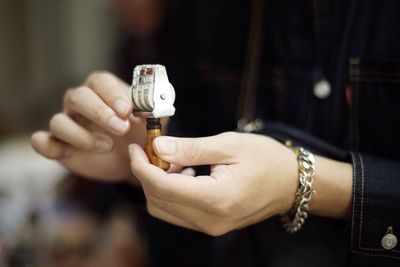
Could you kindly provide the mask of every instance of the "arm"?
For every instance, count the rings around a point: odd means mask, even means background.
[[[158,218],[174,224],[216,236],[244,227],[285,212],[292,206],[298,182],[296,157],[290,149],[269,137],[250,134],[226,133],[204,138],[184,138],[158,137],[153,144],[155,151],[165,160],[183,166],[211,164],[210,176],[194,176],[194,173],[169,174],[150,164],[143,150],[137,145],[130,145],[131,169],[140,181],[145,193],[149,213]],[[400,228],[400,163],[360,154],[352,154],[352,164],[316,156],[316,171],[313,188],[317,191],[310,203],[310,213],[319,216],[348,220],[351,232],[351,252],[381,257],[371,257],[371,262],[382,262],[382,256],[388,259],[400,259],[399,243],[390,249],[383,247],[382,241],[390,227],[397,236]]]
[[[324,157],[316,156],[316,172],[313,187],[316,191],[314,198],[310,201],[310,213],[316,215],[340,219],[349,219],[351,214],[353,171],[352,165],[349,163],[341,162],[329,159]]]

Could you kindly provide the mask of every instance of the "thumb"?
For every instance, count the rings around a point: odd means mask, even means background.
[[[162,136],[155,139],[153,143],[153,147],[156,154],[161,158],[169,162],[180,165],[185,166],[205,165],[212,164],[230,164],[234,163],[236,157],[236,153],[240,153],[237,148],[240,143],[240,134],[236,133],[224,133],[215,136],[196,138],[181,138]]]

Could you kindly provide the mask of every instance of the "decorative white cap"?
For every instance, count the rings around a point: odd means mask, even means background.
[[[131,88],[131,95],[134,106],[134,112],[151,112],[152,117],[156,118],[173,116],[175,112],[175,108],[173,105],[175,101],[175,92],[173,87],[169,82],[165,66],[158,65],[139,65],[134,68],[133,75],[133,80]]]

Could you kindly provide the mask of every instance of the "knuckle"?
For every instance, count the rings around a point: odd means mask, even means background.
[[[240,154],[236,153],[239,151],[243,151],[243,134],[234,132],[227,132],[220,134],[221,142],[223,149],[220,150],[223,156],[234,161]]]
[[[113,114],[112,110],[108,107],[106,106],[102,106],[104,107],[99,107],[94,110],[94,119],[96,122],[100,122],[104,124],[108,124],[107,123],[109,119]]]
[[[57,160],[63,157],[63,155],[65,151],[65,146],[64,146],[59,143],[53,143],[55,142],[51,143],[49,143],[51,144],[45,147],[47,148],[43,148],[39,150],[39,153],[48,158]]]
[[[63,96],[63,106],[66,107],[68,106],[70,97],[71,97],[71,93],[72,95],[74,91],[74,89],[70,89],[66,90]]]
[[[63,125],[64,117],[65,116],[61,113],[58,113],[53,115],[49,122],[49,127],[50,131],[52,131],[58,128],[62,125]]]
[[[224,132],[226,133],[222,133],[221,136],[227,146],[235,151],[241,146],[242,135],[240,133],[232,132]]]
[[[59,149],[51,148],[50,147],[48,151],[46,151],[45,156],[50,159],[58,159],[62,157],[62,151]]]
[[[157,217],[157,214],[156,209],[152,203],[148,202],[147,201],[146,207],[147,211],[151,216],[156,217]]]
[[[225,223],[221,222],[223,221],[218,221],[211,224],[210,224],[205,228],[203,230],[206,234],[211,236],[216,237],[221,236],[227,233],[229,230]]]
[[[66,152],[72,153],[71,152],[71,150],[68,150],[67,146],[56,139],[52,137],[51,138],[49,134],[50,133],[42,131],[44,132],[38,132],[34,133],[31,137],[31,142],[32,146],[36,152],[47,158],[52,159],[59,160],[67,156]]]
[[[74,142],[76,146],[84,149],[88,149],[88,150],[93,148],[95,143],[85,137],[81,135],[77,135],[73,138],[75,138]]]
[[[48,155],[48,149],[45,149],[41,147],[40,142],[33,138],[31,138],[31,143],[34,150],[41,155],[47,158],[51,158]]]
[[[94,70],[96,71],[93,71],[88,75],[87,80],[86,80],[88,84],[92,84],[90,83],[95,82],[99,80],[105,73],[105,71],[98,70]]]
[[[87,80],[87,84],[91,87],[96,87],[100,84],[107,82],[111,79],[114,79],[114,77],[110,72],[104,71],[94,71],[88,76]]]
[[[40,134],[37,133],[35,133],[31,135],[30,138],[30,143],[35,150],[36,150],[36,149],[38,146],[39,141],[40,143],[38,135]]]
[[[72,100],[76,101],[74,102],[79,102],[80,98],[84,96],[89,93],[90,90],[91,89],[85,86],[80,86],[75,89],[75,94],[72,94]]]
[[[87,94],[88,90],[88,88],[83,86],[79,86],[81,87],[76,87],[78,88],[68,90],[65,96],[65,105],[72,108],[77,107],[82,100],[84,95]]]
[[[228,140],[233,140],[237,138],[240,134],[236,132],[230,131],[222,133],[219,135],[221,136]]]

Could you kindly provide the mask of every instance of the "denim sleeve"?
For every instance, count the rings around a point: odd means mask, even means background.
[[[396,162],[357,153],[352,153],[353,169],[353,200],[351,228],[351,243],[352,251],[359,254],[372,256],[385,257],[394,260],[398,260],[400,266],[400,162]],[[382,239],[387,233],[391,226],[392,232],[397,238],[397,245],[390,249],[385,249],[382,244]]]

